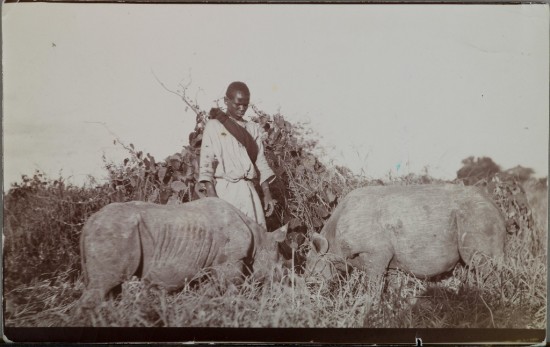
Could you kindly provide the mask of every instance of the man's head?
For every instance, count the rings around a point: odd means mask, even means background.
[[[228,87],[224,98],[224,102],[227,107],[227,112],[230,117],[240,120],[244,115],[248,107],[250,100],[250,92],[248,88],[245,83],[241,82],[232,82]]]

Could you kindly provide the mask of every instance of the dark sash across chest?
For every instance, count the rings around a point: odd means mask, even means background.
[[[212,108],[209,113],[211,119],[217,119],[227,130],[231,134],[236,138],[238,142],[242,144],[245,148],[253,164],[255,164],[258,154],[259,150],[258,146],[256,142],[252,136],[246,129],[230,119],[225,113],[218,108]]]

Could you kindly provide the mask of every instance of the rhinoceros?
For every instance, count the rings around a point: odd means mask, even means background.
[[[161,205],[136,201],[123,203],[113,203],[106,206],[89,218],[83,227],[80,240],[82,265],[86,285],[86,289],[81,298],[81,306],[86,307],[92,306],[102,299],[115,287],[134,275],[138,276],[151,285],[159,286],[169,290],[174,290],[182,287],[205,268],[222,269],[229,280],[241,278],[246,269],[251,269],[255,259],[260,256],[269,261],[278,262],[277,242],[284,241],[288,227],[284,226],[275,231],[269,232],[228,202],[217,198],[204,198],[199,200],[178,205]]]
[[[469,266],[473,255],[477,252],[496,258],[502,258],[504,253],[505,222],[494,202],[477,188],[446,184],[437,184],[410,186],[371,186],[357,189],[349,193],[336,208],[319,234],[313,233],[311,243],[312,247],[306,262],[306,268],[313,272],[322,273],[326,278],[334,275],[335,270],[344,271],[350,267],[363,269],[369,277],[383,275],[388,267],[396,267],[411,273],[420,278],[429,278],[452,270],[460,258]]]

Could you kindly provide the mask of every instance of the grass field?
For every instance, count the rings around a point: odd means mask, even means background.
[[[480,258],[488,266],[471,269],[459,264],[451,273],[431,281],[417,279],[399,270],[390,270],[382,281],[367,279],[362,271],[355,271],[347,277],[329,281],[310,275],[288,274],[280,281],[266,281],[262,283],[250,276],[240,287],[227,287],[213,277],[195,286],[188,286],[175,293],[167,293],[158,289],[148,289],[137,277],[123,284],[121,295],[84,314],[76,314],[75,305],[84,288],[79,262],[78,238],[82,224],[94,212],[110,201],[108,195],[99,186],[75,187],[35,176],[17,190],[5,195],[4,217],[4,317],[6,326],[25,327],[81,326],[138,327],[276,327],[467,328],[527,328],[544,329],[546,325],[547,237],[547,188],[530,182],[524,185],[534,224],[515,233],[507,235],[505,263],[495,264]]]

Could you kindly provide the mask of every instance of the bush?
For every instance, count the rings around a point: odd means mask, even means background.
[[[27,284],[34,280],[40,280],[54,277],[62,273],[69,272],[73,279],[78,276],[80,267],[79,246],[79,237],[82,226],[89,216],[105,205],[110,201],[107,187],[103,186],[92,187],[88,186],[80,187],[64,183],[62,178],[54,180],[48,178],[42,173],[37,170],[32,177],[23,176],[21,183],[14,184],[4,196],[4,262],[5,290],[8,292],[17,286],[23,284]]]

